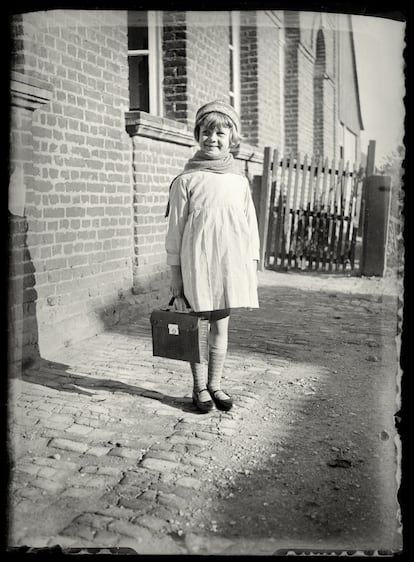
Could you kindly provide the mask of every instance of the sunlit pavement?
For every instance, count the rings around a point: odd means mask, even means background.
[[[13,462],[10,487],[10,546],[81,548],[130,548],[142,554],[273,554],[286,548],[398,550],[396,490],[396,454],[393,418],[396,408],[396,330],[398,311],[397,286],[388,280],[276,273],[268,271],[259,273],[261,309],[232,313],[229,350],[222,386],[234,396],[236,405],[230,413],[198,414],[191,402],[191,375],[187,364],[152,357],[149,318],[140,318],[43,358],[10,385],[10,455]],[[328,486],[345,494],[343,505],[327,498]],[[276,509],[257,515],[258,501]],[[342,464],[343,482],[334,483]],[[270,488],[267,478],[276,477]],[[265,503],[259,489],[267,494]],[[364,467],[355,475],[355,467]]]

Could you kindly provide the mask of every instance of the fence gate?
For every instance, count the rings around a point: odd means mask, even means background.
[[[343,271],[356,269],[355,254],[361,209],[362,183],[362,174],[341,160],[337,163],[306,156],[286,157],[280,158],[278,151],[266,147],[264,157],[264,170],[262,179],[259,224],[262,242],[262,265],[268,268],[281,270],[292,269],[324,271]]]

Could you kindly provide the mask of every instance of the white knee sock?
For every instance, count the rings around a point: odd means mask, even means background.
[[[209,355],[208,372],[208,388],[213,391],[221,389],[221,379],[223,371],[227,351],[222,349],[216,349],[212,348],[214,349],[210,349]]]
[[[201,363],[190,363],[190,365],[193,377],[193,388],[195,393],[197,393],[201,390],[206,388],[206,383],[205,364]]]

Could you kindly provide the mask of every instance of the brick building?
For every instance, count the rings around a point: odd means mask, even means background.
[[[261,173],[263,149],[268,144],[287,152],[303,151],[332,157],[359,158],[359,133],[362,128],[350,17],[331,14],[267,11],[225,12],[150,12],[55,10],[14,15],[12,23],[11,122],[10,186],[9,191],[10,259],[9,307],[10,345],[9,363],[18,375],[21,364],[75,340],[95,334],[127,316],[146,312],[167,298],[168,276],[164,247],[166,224],[164,214],[170,181],[182,167],[194,148],[192,124],[197,107],[214,98],[228,99],[241,113],[243,142],[236,158],[250,180]]]

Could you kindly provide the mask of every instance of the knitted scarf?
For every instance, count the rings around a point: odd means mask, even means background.
[[[224,158],[210,158],[201,151],[200,150],[195,153],[193,157],[188,160],[184,168],[184,170],[173,179],[170,185],[170,190],[173,183],[178,177],[196,171],[205,171],[218,174],[231,173],[239,175],[244,175],[239,169],[232,154],[228,153]],[[170,209],[170,200],[168,200],[165,217],[168,217]]]

